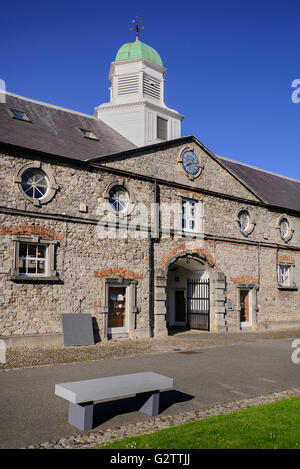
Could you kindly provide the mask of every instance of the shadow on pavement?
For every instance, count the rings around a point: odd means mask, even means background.
[[[132,412],[136,412],[138,410],[136,407],[136,401],[135,397],[131,397],[127,398],[119,399],[113,401],[105,402],[101,402],[94,405],[93,428],[97,427],[102,424],[116,416]],[[185,402],[193,399],[194,396],[174,390],[162,392],[160,394],[160,413],[164,411],[176,403]]]

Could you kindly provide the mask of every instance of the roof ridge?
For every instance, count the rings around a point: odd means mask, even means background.
[[[300,181],[296,179],[286,176],[267,170],[242,162],[225,157],[218,155],[215,154],[216,157],[221,159],[223,160],[227,160],[227,161],[254,169],[258,170],[262,172],[286,179],[291,181],[296,182],[300,184]]]
[[[0,89],[0,93],[10,96],[18,98],[20,98],[23,100],[48,107],[51,108],[74,114],[79,115],[93,119],[99,121],[93,115],[87,114],[58,106],[43,102],[33,99],[29,98],[13,93],[1,90]]]

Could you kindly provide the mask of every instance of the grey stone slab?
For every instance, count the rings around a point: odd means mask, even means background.
[[[64,341],[64,346],[85,345],[94,345],[94,335],[92,322],[92,318],[90,314],[78,314],[66,313],[62,315],[62,321]]]
[[[155,416],[159,414],[159,400],[160,396],[159,391],[153,391],[155,392],[141,393],[136,395],[136,406],[139,411],[151,416]]]
[[[74,404],[70,402],[69,405],[69,414],[68,421],[70,424],[83,431],[87,431],[93,429],[93,417],[94,409],[93,402],[91,402],[80,404]]]
[[[151,391],[164,390],[173,388],[173,379],[153,372],[143,372],[137,373],[110,377],[56,384],[55,389],[55,394],[75,404],[93,401],[97,401],[111,399],[118,397],[128,396]]]

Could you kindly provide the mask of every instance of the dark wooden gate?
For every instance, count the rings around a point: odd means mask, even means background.
[[[193,329],[209,330],[209,313],[210,309],[209,300],[209,279],[205,280],[195,278],[193,279],[188,279],[187,288],[187,314],[189,327]]]

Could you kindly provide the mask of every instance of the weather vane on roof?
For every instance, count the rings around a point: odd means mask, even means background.
[[[136,32],[136,41],[140,40],[139,39],[139,32],[142,30],[144,30],[144,26],[141,26],[140,22],[139,24],[139,18],[137,15],[135,20],[131,20],[133,21],[131,22],[135,24],[135,26],[129,29],[132,31],[135,30]]]

